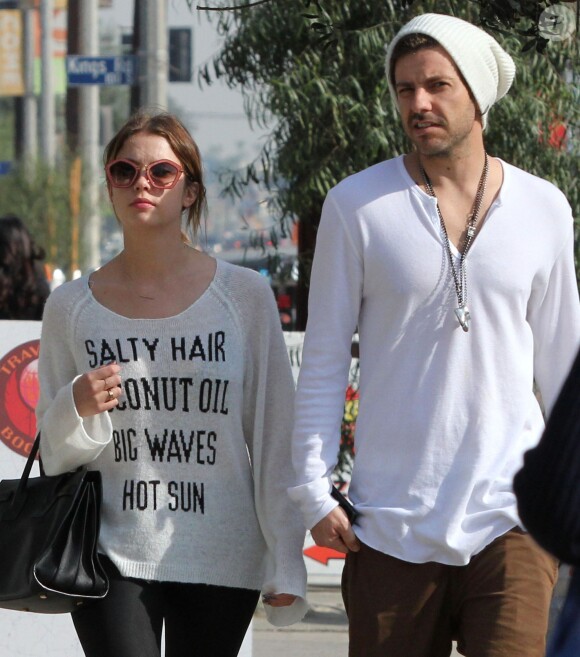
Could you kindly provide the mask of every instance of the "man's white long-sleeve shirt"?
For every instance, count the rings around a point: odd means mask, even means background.
[[[313,526],[337,505],[329,494],[329,476],[336,462],[352,337],[358,326],[360,341],[360,401],[355,443],[355,466],[348,494],[362,513],[354,531],[365,544],[402,560],[462,565],[500,535],[519,523],[512,487],[513,476],[521,464],[523,453],[537,442],[545,422],[534,391],[534,380],[549,411],[577,350],[580,337],[580,315],[573,255],[573,219],[565,196],[551,184],[503,162],[504,182],[467,256],[467,301],[472,317],[469,333],[462,331],[454,312],[457,300],[435,201],[413,182],[401,157],[375,165],[346,179],[328,193],[321,218],[311,280],[308,323],[296,402],[293,460],[298,479],[288,493],[301,508],[307,528]]]

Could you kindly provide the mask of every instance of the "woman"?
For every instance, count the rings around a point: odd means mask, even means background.
[[[0,319],[41,320],[44,305],[50,291],[42,265],[44,257],[44,251],[36,246],[29,232],[23,222],[17,217],[13,215],[0,216]]]
[[[265,279],[251,271],[220,262],[190,247],[183,239],[182,214],[187,213],[186,229],[197,232],[206,201],[198,148],[185,127],[173,115],[139,113],[129,119],[104,150],[108,194],[125,238],[122,252],[96,272],[60,287],[53,293],[45,310],[39,364],[41,393],[37,413],[42,434],[41,447],[44,468],[50,475],[81,466],[102,471],[103,497],[100,547],[112,584],[107,598],[73,614],[75,626],[87,657],[159,657],[162,625],[166,628],[166,657],[237,655],[261,591],[271,623],[282,626],[299,620],[305,612],[305,569],[302,556],[304,529],[288,498],[293,382],[273,295]]]

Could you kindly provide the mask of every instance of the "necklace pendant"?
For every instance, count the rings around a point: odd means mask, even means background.
[[[467,306],[463,305],[455,309],[455,313],[459,323],[464,332],[469,332],[469,323],[471,319],[471,315]]]

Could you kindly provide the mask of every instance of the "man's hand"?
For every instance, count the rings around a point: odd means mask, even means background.
[[[326,516],[315,525],[311,530],[311,534],[314,540],[317,545],[334,549],[345,554],[349,551],[358,551],[360,548],[360,544],[354,533],[351,525],[344,511],[340,508],[336,507]]]

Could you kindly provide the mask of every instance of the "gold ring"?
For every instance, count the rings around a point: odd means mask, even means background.
[[[114,399],[113,389],[108,389],[107,392],[109,401]]]

